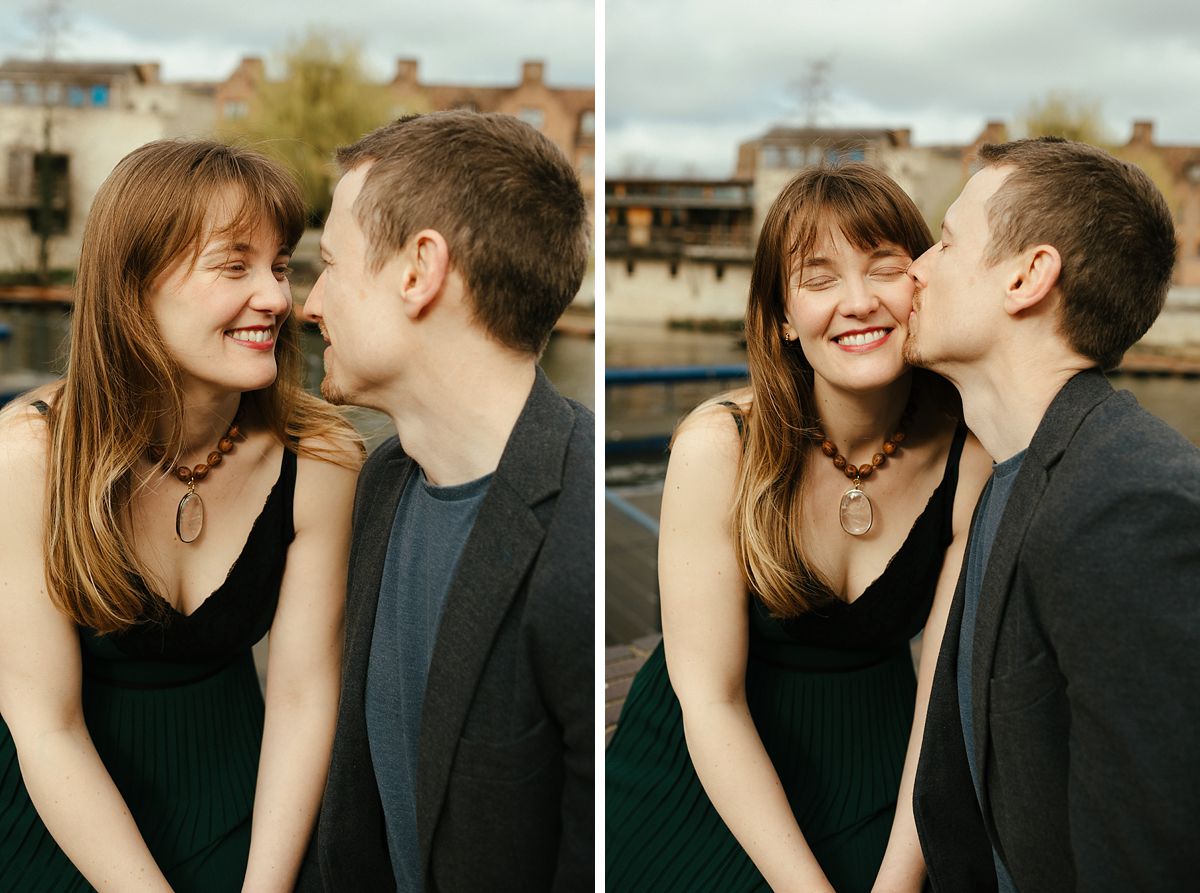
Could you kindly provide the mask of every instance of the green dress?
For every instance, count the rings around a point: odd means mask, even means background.
[[[144,623],[124,633],[102,636],[80,629],[83,670],[82,700],[88,732],[151,852],[176,893],[234,893],[242,888],[248,856],[251,817],[264,718],[264,704],[250,648],[269,630],[278,598],[287,547],[293,538],[292,511],[296,455],[285,449],[281,474],[225,582],[188,616],[167,608],[166,621]],[[0,721],[0,891],[11,893],[71,893],[92,889],[52,838],[34,808],[22,779],[13,740],[6,724]]]
[[[874,882],[890,833],[915,704],[915,679],[908,641],[922,629],[930,611],[944,552],[952,538],[951,520],[964,428],[953,441],[943,479],[883,574],[853,603],[830,599],[805,615],[789,620],[773,619],[757,599],[751,599],[746,689],[750,712],[806,841],[837,893],[866,893]],[[681,709],[670,684],[661,643],[635,678],[606,756],[606,889],[610,891],[717,891],[731,893],[771,889],[709,801],[692,766],[684,737]]]

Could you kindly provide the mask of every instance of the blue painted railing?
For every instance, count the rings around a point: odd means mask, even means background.
[[[605,383],[607,387],[618,387],[659,384],[672,385],[677,383],[744,379],[748,377],[747,364],[701,365],[623,368],[609,368],[605,370]],[[642,456],[665,453],[670,439],[670,432],[617,440],[605,440],[605,453],[607,458],[626,456]]]

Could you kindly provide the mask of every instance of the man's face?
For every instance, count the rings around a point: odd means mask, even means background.
[[[1007,177],[1011,169],[1006,167],[985,167],[970,179],[960,195],[947,211],[943,222],[941,239],[910,266],[909,273],[916,286],[903,357],[911,364],[939,370],[950,364],[975,360],[985,350],[995,331],[996,314],[1003,314],[1004,275],[1000,267],[984,263],[991,237],[986,208],[987,203]]]
[[[305,302],[304,317],[317,322],[328,346],[324,353],[325,376],[320,390],[326,399],[335,404],[353,403],[375,405],[372,395],[394,373],[400,349],[394,342],[398,327],[395,317],[398,302],[389,295],[380,276],[366,270],[367,240],[352,211],[370,166],[368,162],[344,174],[335,190],[331,209],[320,241],[321,257],[325,267]]]

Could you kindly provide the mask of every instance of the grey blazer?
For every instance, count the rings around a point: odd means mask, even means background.
[[[1036,431],[1016,480],[987,565],[978,612],[971,683],[977,766],[982,767],[982,788],[976,800],[965,756],[955,672],[963,609],[965,566],[953,601],[935,675],[915,786],[915,816],[933,890],[953,893],[994,890],[993,846],[1022,893],[1107,890],[1168,891],[1194,889],[1200,870],[1200,639],[1200,452],[1165,423],[1145,412],[1128,392],[1114,392],[1101,373],[1091,370],[1075,376],[1055,398]]]
[[[425,889],[441,891],[592,890],[594,866],[594,418],[590,410],[560,396],[539,369],[534,387],[510,437],[467,542],[448,595],[431,662],[418,745],[417,825]],[[382,811],[367,741],[364,700],[368,660],[385,553],[400,494],[415,466],[394,438],[377,449],[363,469],[357,489],[347,600],[343,681],[332,761],[316,832],[297,889],[333,893],[395,890]]]

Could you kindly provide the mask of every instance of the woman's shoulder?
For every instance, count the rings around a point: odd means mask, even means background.
[[[25,395],[0,410],[0,473],[13,473],[25,476],[35,473],[39,479],[44,477],[50,442],[50,430],[43,413],[34,404],[35,395]]]
[[[48,425],[40,412],[34,406],[26,404],[6,407],[0,414],[0,493],[4,494],[4,513],[0,520],[0,528],[12,525],[27,530],[41,528],[46,496],[46,482],[49,462],[50,434]]]
[[[675,431],[672,450],[676,449],[680,440],[686,438],[689,442],[708,443],[712,446],[722,448],[733,446],[739,451],[744,432],[745,418],[753,400],[751,388],[743,388],[729,391],[715,396],[700,404],[681,420]]]

